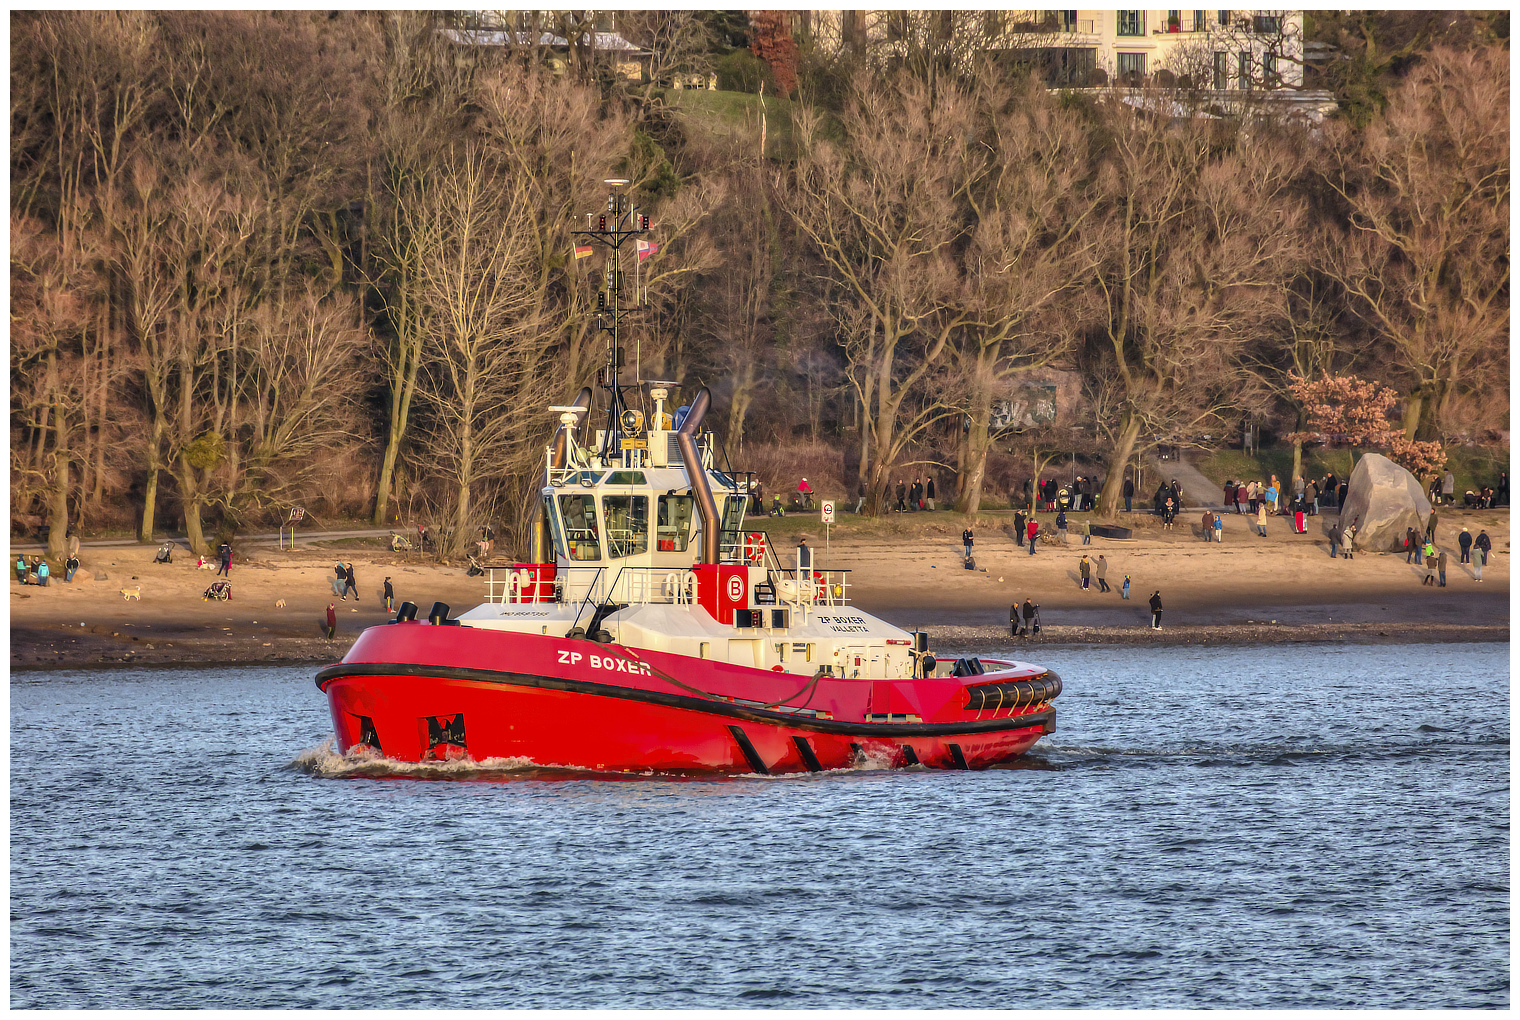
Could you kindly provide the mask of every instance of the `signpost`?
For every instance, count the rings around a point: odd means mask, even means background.
[[[834,502],[831,500],[826,500],[821,503],[821,519],[826,528],[826,548],[829,548],[829,526],[833,523],[835,516]]]
[[[303,519],[305,511],[300,507],[291,508],[288,519],[281,526],[279,530],[279,548],[283,549],[284,530],[289,527],[291,534],[291,548],[294,548],[295,525]]]

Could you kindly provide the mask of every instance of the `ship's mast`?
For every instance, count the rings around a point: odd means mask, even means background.
[[[652,252],[653,246],[642,240],[649,231],[649,217],[641,213],[621,189],[629,183],[627,179],[615,178],[604,181],[613,187],[603,212],[586,214],[587,230],[571,232],[577,241],[576,258],[583,257],[587,241],[606,250],[600,290],[597,296],[597,318],[599,330],[608,333],[608,352],[606,365],[598,371],[598,383],[609,395],[608,421],[600,454],[605,463],[609,461],[620,432],[622,415],[626,407],[619,378],[625,361],[622,335],[626,316],[648,308],[647,292],[641,284],[639,265],[645,255]],[[625,267],[630,265],[629,254],[633,255],[631,285]]]

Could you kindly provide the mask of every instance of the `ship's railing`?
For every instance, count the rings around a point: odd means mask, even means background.
[[[538,580],[532,570],[489,568],[486,576],[487,602],[501,604],[613,602],[625,604],[690,604],[696,601],[697,577],[690,569],[665,566],[640,567],[625,566],[613,571],[598,567],[559,567],[552,582]]]
[[[484,580],[487,591],[486,602],[496,604],[600,603],[689,605],[697,602],[697,575],[689,569],[665,566],[625,566],[613,571],[601,566],[559,567],[551,581],[541,576],[535,568],[487,568]],[[850,604],[849,571],[783,568],[768,554],[764,581],[760,581],[760,604],[840,607]]]
[[[551,486],[560,487],[590,480],[592,484],[604,477],[608,471],[665,467],[680,468],[685,466],[672,429],[642,433],[644,443],[655,443],[657,448],[621,449],[613,451],[613,455],[604,459],[598,445],[576,448],[567,459],[571,462],[561,467],[554,467],[552,448],[546,447],[544,452],[545,474]],[[710,468],[714,460],[714,434],[710,431],[697,433],[694,440],[703,469]],[[639,437],[629,437],[631,441]]]
[[[771,584],[774,588],[776,604],[840,607],[850,605],[848,570],[804,570],[781,568],[774,568],[768,571]]]

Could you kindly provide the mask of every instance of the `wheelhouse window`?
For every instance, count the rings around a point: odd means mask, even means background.
[[[563,525],[563,540],[566,544],[566,559],[573,561],[599,560],[602,556],[596,516],[595,497],[588,493],[560,495],[560,513]]]
[[[748,499],[741,495],[728,495],[720,505],[721,518],[720,533],[720,555],[729,560],[736,559],[743,544],[744,517]]]
[[[602,498],[605,524],[605,532],[609,558],[620,558],[647,552],[649,533],[648,506],[648,495],[622,495],[604,494]]]
[[[660,552],[685,552],[689,546],[691,526],[694,514],[694,497],[687,495],[664,495],[658,499],[656,530],[656,550]]]
[[[1137,10],[1117,12],[1117,35],[1122,36],[1143,36],[1145,31],[1144,22],[1144,12]]]
[[[560,517],[555,511],[553,496],[545,496],[543,512],[550,525],[554,549],[561,558],[570,559]]]

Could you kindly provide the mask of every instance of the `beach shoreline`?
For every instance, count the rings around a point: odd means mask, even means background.
[[[1134,539],[1042,547],[1031,557],[1001,528],[982,519],[975,547],[978,570],[963,569],[959,539],[966,518],[949,512],[903,515],[878,522],[850,518],[823,536],[816,517],[747,523],[767,531],[784,566],[799,535],[810,537],[819,568],[848,571],[850,603],[900,627],[930,631],[930,648],[942,656],[988,650],[1025,652],[1081,645],[1187,646],[1340,643],[1508,642],[1509,632],[1509,532],[1507,511],[1444,511],[1439,543],[1450,551],[1446,589],[1422,584],[1425,572],[1398,555],[1359,554],[1354,560],[1330,559],[1322,534],[1294,535],[1284,522],[1263,539],[1250,533],[1244,520],[1227,515],[1225,543],[1204,542],[1181,528],[1165,533],[1137,516]],[[484,578],[467,576],[463,567],[390,552],[373,536],[282,549],[256,543],[239,549],[231,575],[233,598],[225,603],[201,599],[215,575],[181,554],[170,564],[153,563],[154,547],[123,544],[82,553],[91,580],[42,588],[11,583],[10,666],[14,670],[152,665],[289,665],[307,668],[339,661],[363,629],[391,619],[379,597],[382,580],[391,576],[398,601],[415,601],[423,618],[440,601],[456,615],[486,600]],[[1457,559],[1453,540],[1463,525],[1488,529],[1495,549],[1481,583]],[[1040,606],[1042,635],[1029,643],[1008,636],[1009,605],[1027,598]],[[1107,556],[1110,593],[1080,588],[1078,565],[1083,554]],[[353,562],[361,596],[342,600],[331,589],[334,564]],[[1165,605],[1161,631],[1149,628],[1148,597],[1159,589]],[[337,639],[325,638],[325,611],[332,602],[338,619]],[[1133,581],[1128,601],[1117,594],[1126,574]]]

